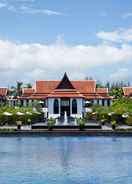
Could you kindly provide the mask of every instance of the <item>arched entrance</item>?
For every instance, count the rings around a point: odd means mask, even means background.
[[[61,112],[61,116],[64,116],[65,111],[66,112],[68,117],[69,115],[70,117],[70,99],[68,98],[62,98],[61,101],[61,107],[60,105]]]

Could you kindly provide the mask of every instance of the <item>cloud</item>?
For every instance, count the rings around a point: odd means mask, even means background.
[[[132,60],[132,45],[123,45],[122,47],[118,48],[115,46],[107,44],[91,45],[67,45],[61,41],[48,45],[49,44],[40,44],[36,43],[32,44],[24,43],[26,44],[18,44],[14,42],[6,40],[0,40],[0,66],[1,80],[4,83],[12,83],[12,81],[19,80],[30,81],[34,81],[38,79],[51,79],[49,78],[55,79],[59,76],[60,77],[65,71],[69,74],[71,78],[75,78],[78,79],[83,78],[87,75],[89,70],[96,68],[102,68],[108,66],[108,67],[114,64],[119,64],[123,63],[128,62]]]
[[[126,81],[124,80],[128,81],[129,81],[130,74],[128,68],[122,68],[118,69],[114,74],[113,72],[110,76],[110,79],[113,81],[123,81],[121,80]]]
[[[97,37],[103,40],[108,41],[119,43],[125,43],[132,42],[132,28],[128,28],[130,29],[121,29],[110,32],[108,32],[102,31],[97,33]]]
[[[3,8],[7,6],[6,3],[2,2],[0,2],[0,8]]]
[[[39,8],[31,7],[29,5],[25,5],[21,4],[22,5],[17,5],[17,6],[12,3],[12,4],[6,1],[7,2],[1,2],[0,5],[0,9],[4,9],[3,8],[8,10],[9,11],[17,13],[30,14],[34,15],[38,14],[52,16],[54,15],[57,16],[63,15],[63,13],[61,12],[48,9]],[[17,2],[21,3],[20,2],[22,3],[27,2],[29,2],[27,3],[32,2],[33,4],[34,0],[22,0]]]
[[[125,19],[130,18],[128,17],[132,17],[132,12],[127,13],[123,14],[122,18]]]
[[[62,15],[62,13],[60,12],[47,9],[38,9],[40,8],[36,9],[38,8],[33,8],[26,6],[23,6],[19,7],[19,12],[29,14],[39,14],[50,15],[48,16],[53,15]]]

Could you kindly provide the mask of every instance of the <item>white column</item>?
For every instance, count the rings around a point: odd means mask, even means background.
[[[102,105],[102,100],[100,98],[99,102],[99,105]]]
[[[72,100],[74,99],[70,98],[70,116],[72,113]]]
[[[58,99],[59,103],[59,115],[61,112],[61,99],[60,98]]]
[[[24,101],[23,99],[23,104],[25,108],[27,104],[25,99]]]
[[[108,106],[107,101],[109,100],[105,99],[104,102],[104,106]]]
[[[32,104],[32,100],[29,100],[29,105],[31,108]]]
[[[95,104],[97,104],[97,100],[95,98],[94,103]]]

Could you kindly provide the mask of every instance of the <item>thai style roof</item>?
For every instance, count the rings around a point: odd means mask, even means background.
[[[106,88],[100,88],[96,89],[96,81],[94,80],[69,80],[69,79],[66,73],[65,73],[62,79],[63,80],[42,80],[36,81],[36,86],[34,90],[32,88],[28,89],[30,88],[23,89],[23,99],[24,97],[26,98],[28,97],[32,99],[38,99],[53,98],[58,98],[56,97],[64,98],[62,97],[69,98],[78,98],[95,99],[110,98],[108,95],[108,89]]]
[[[58,85],[57,85],[56,89],[75,89],[73,85],[70,81],[66,73],[65,73],[62,79]]]
[[[123,87],[123,90],[124,96],[132,96],[132,87]]]
[[[8,91],[8,89],[3,87],[3,89],[1,86],[0,91],[0,96],[6,96]]]
[[[33,94],[34,93],[34,89],[32,88],[23,88],[22,91],[22,96],[28,96]]]

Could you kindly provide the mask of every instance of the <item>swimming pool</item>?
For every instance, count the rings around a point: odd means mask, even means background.
[[[0,184],[132,184],[132,137],[89,137],[85,136],[71,137],[65,137],[8,137],[0,138]]]

